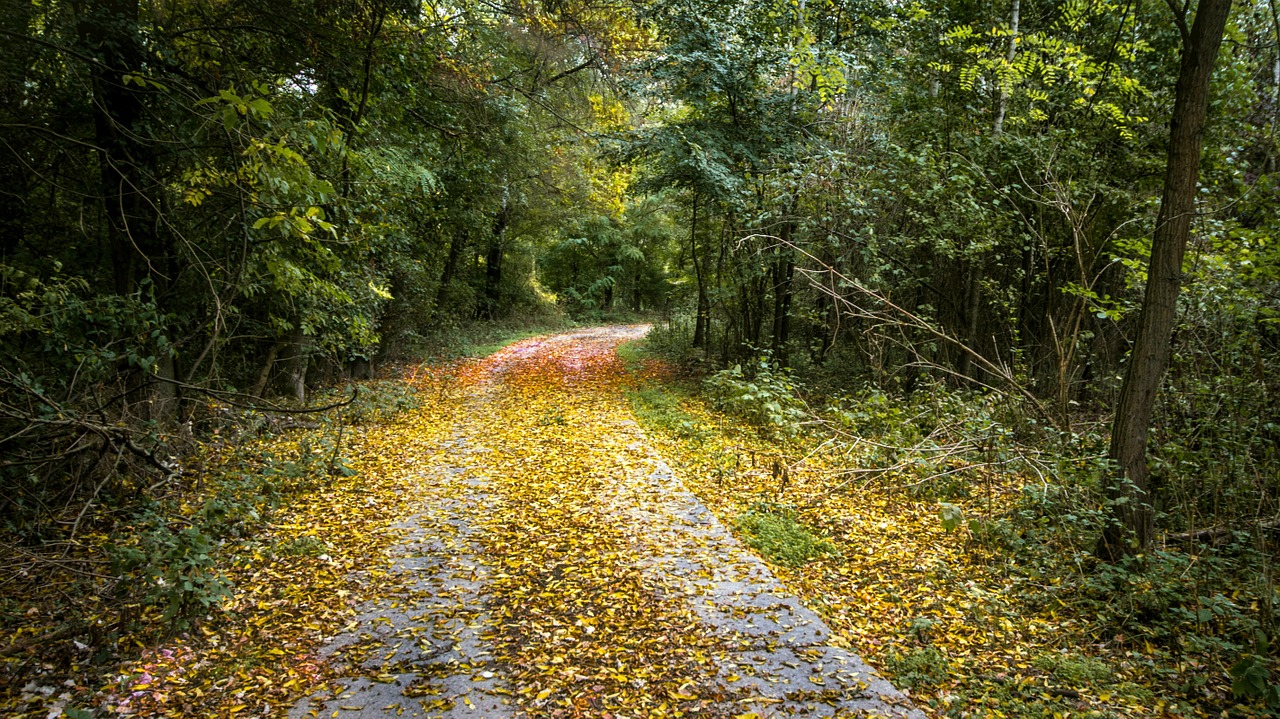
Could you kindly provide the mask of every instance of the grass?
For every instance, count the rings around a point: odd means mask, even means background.
[[[814,534],[809,528],[797,520],[793,511],[781,506],[762,502],[737,517],[732,525],[743,537],[748,545],[776,564],[792,567],[798,567],[822,556],[838,554],[837,549],[831,542]]]

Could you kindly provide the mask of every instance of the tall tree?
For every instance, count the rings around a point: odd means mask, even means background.
[[[1209,83],[1231,6],[1231,0],[1200,0],[1191,28],[1187,26],[1188,7],[1169,1],[1182,37],[1181,67],[1176,87],[1163,192],[1149,259],[1144,301],[1113,423],[1109,455],[1118,470],[1107,486],[1116,521],[1106,528],[1098,546],[1101,555],[1111,560],[1145,549],[1152,537],[1154,513],[1150,478],[1146,455],[1150,424],[1157,394],[1170,358],[1170,343],[1175,322],[1177,301],[1181,286],[1183,259],[1195,210],[1195,199],[1209,100]]]

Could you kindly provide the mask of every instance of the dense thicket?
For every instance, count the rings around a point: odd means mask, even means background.
[[[644,91],[671,99],[659,118],[631,135],[625,149],[638,163],[639,186],[675,191],[685,238],[678,260],[690,288],[681,295],[692,343],[726,365],[765,356],[849,393],[869,385],[906,394],[935,385],[992,390],[1016,398],[1021,412],[1057,433],[1109,421],[1136,333],[1171,143],[1186,143],[1170,131],[1180,67],[1196,10],[1158,2],[832,3],[665,4],[649,16],[663,41],[663,54],[642,64]],[[1154,503],[1168,528],[1274,515],[1278,317],[1276,126],[1280,88],[1276,17],[1270,4],[1242,2],[1230,13],[1220,56],[1193,59],[1212,80],[1194,203],[1190,238],[1181,273],[1170,372],[1150,386],[1162,386],[1153,429]]]

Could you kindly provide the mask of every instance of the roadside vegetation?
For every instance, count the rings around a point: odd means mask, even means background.
[[[936,388],[913,399],[874,392],[840,396],[764,363],[749,380],[740,368],[706,373],[675,370],[690,354],[656,329],[652,339],[622,348],[641,380],[629,393],[634,414],[688,484],[743,541],[771,563],[780,577],[831,624],[839,641],[855,649],[935,716],[1081,717],[1271,716],[1267,636],[1273,617],[1267,530],[1242,530],[1211,546],[1167,537],[1144,556],[1109,565],[1092,554],[1110,512],[1099,484],[1106,438],[1097,433],[1050,441],[1024,427],[1027,419],[981,393]]]

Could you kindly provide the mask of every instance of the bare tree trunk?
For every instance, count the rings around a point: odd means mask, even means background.
[[[309,362],[309,349],[310,339],[299,327],[293,331],[283,347],[289,352],[284,359],[285,363],[285,372],[282,389],[286,394],[294,398],[297,402],[302,403],[306,402],[306,380]]]
[[[965,340],[974,351],[979,351],[980,344],[979,337],[982,284],[985,274],[985,262],[980,258],[968,264],[968,270],[965,274],[964,335]],[[968,378],[975,383],[984,382],[984,376],[980,368],[976,367],[971,354],[967,352],[961,352],[956,372],[962,377]]]
[[[709,301],[706,291],[704,274],[698,258],[697,247],[697,220],[698,198],[695,193],[693,200],[690,235],[691,249],[691,258],[694,268],[697,287],[697,305],[693,346],[706,348],[708,328],[710,312]]]
[[[157,358],[155,371],[156,377],[151,379],[146,401],[148,405],[147,416],[162,430],[169,430],[177,424],[178,394],[176,364],[172,352],[163,352]]]
[[[1020,0],[1012,0],[1010,23],[1010,34],[1006,59],[1010,66],[1016,58],[1016,54],[1020,20]],[[1002,132],[1004,122],[1006,117],[1009,97],[1009,88],[1001,81],[996,117],[993,130],[995,136],[999,136]]]
[[[441,311],[449,302],[451,298],[451,287],[468,239],[466,232],[462,230],[451,238],[449,248],[439,284],[437,290],[433,313],[438,316]]]
[[[771,351],[774,359],[781,367],[787,364],[786,346],[789,339],[790,323],[790,309],[792,298],[795,267],[795,253],[791,246],[793,230],[793,225],[788,222],[781,229],[781,245],[772,270],[774,302]]]
[[[505,237],[510,218],[510,211],[505,197],[503,207],[495,217],[493,233],[486,251],[485,285],[479,315],[483,319],[495,320],[502,314],[501,301],[502,264],[505,253]]]
[[[1187,29],[1185,15],[1175,18],[1183,36],[1182,58],[1170,128],[1170,141],[1164,187],[1152,244],[1144,302],[1114,418],[1109,455],[1119,472],[1108,483],[1107,491],[1116,521],[1105,530],[1099,542],[1098,555],[1111,560],[1145,550],[1153,535],[1153,511],[1146,453],[1149,429],[1157,393],[1168,364],[1182,273],[1182,264],[1195,206],[1195,198],[1208,105],[1210,78],[1230,10],[1231,0],[1200,0],[1192,27]]]
[[[251,392],[252,396],[262,398],[269,383],[270,377],[280,350],[284,347],[284,342],[276,342],[271,346]]]

